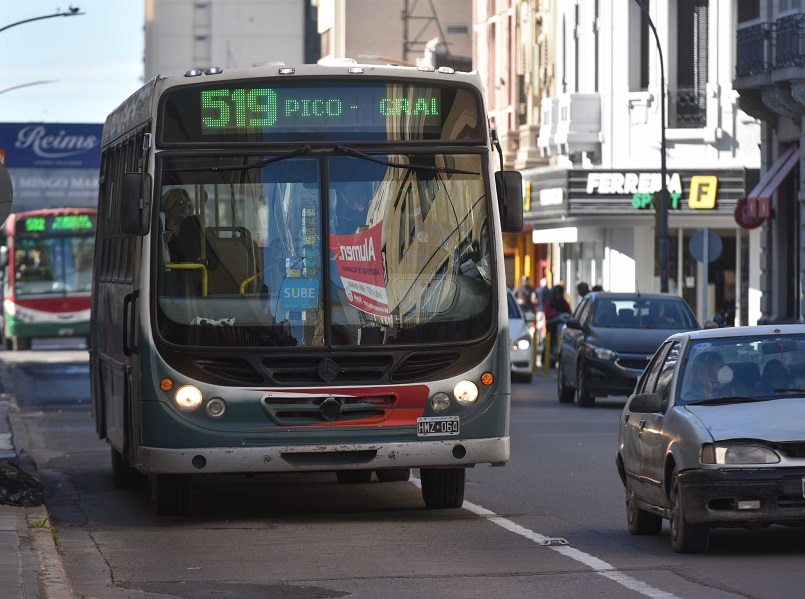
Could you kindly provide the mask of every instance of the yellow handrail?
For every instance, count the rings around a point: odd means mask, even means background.
[[[243,281],[240,285],[240,294],[244,294],[246,286],[253,281],[264,274],[265,271],[261,271],[249,277]]]
[[[185,262],[179,263],[172,263],[170,262],[165,264],[166,268],[177,270],[195,270],[200,269],[202,277],[202,297],[206,297],[208,293],[208,275],[206,266],[204,264],[196,263],[189,263]]]

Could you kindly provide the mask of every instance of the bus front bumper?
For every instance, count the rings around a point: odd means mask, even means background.
[[[510,437],[501,437],[477,440],[457,439],[424,440],[415,442],[317,445],[298,445],[279,447],[233,447],[168,449],[139,446],[136,466],[141,472],[159,474],[201,474],[302,472],[396,468],[441,467],[467,467],[485,463],[499,465],[509,461]]]

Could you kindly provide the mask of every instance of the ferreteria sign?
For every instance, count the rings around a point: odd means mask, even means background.
[[[661,173],[654,171],[640,171],[592,170],[570,169],[568,173],[568,208],[571,213],[599,213],[605,211],[623,213],[653,209],[655,198],[659,198],[662,187]],[[691,171],[669,171],[666,175],[666,186],[668,193],[668,209],[672,211],[723,211],[734,210],[736,202],[746,194],[746,171],[742,169],[731,170]]]
[[[642,209],[651,207],[654,194],[660,192],[662,187],[661,173],[611,172],[589,172],[587,176],[587,184],[586,191],[588,195],[631,195],[633,199],[632,203],[635,208]],[[667,174],[666,181],[670,202],[669,208],[678,209],[682,191],[681,179],[678,173]]]

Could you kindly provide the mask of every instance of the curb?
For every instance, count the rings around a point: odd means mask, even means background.
[[[17,531],[19,537],[29,539],[36,562],[35,575],[37,579],[41,599],[73,599],[73,595],[68,583],[59,551],[56,545],[47,507],[44,505],[20,508],[25,510],[25,522],[27,529]],[[19,410],[16,400],[13,396],[2,394],[0,400],[8,405],[5,415],[10,433],[15,459],[20,468],[39,481],[36,465],[27,449],[29,445],[25,428],[16,416]]]

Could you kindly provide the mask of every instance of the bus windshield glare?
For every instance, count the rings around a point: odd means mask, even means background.
[[[492,326],[495,287],[492,283],[488,210],[481,155],[473,154],[407,154],[297,155],[305,151],[280,156],[176,157],[162,160],[157,282],[159,330],[164,339],[176,344],[215,346],[281,346],[378,345],[461,342],[479,338]]]

